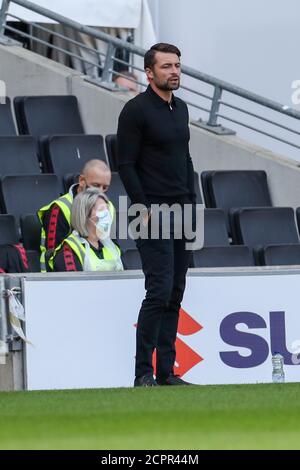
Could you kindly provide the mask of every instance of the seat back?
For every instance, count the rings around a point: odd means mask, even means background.
[[[36,139],[30,136],[14,136],[10,137],[0,137],[0,175],[3,176],[13,174],[38,174],[40,171],[40,167],[38,159],[38,147]]]
[[[83,134],[84,130],[79,110],[78,103],[76,96],[68,95],[62,95],[58,96],[34,96],[16,97],[14,101],[16,117],[20,134],[26,134],[38,137],[44,135],[69,134]]]
[[[225,247],[204,247],[203,249],[194,251],[193,254],[194,267],[197,268],[222,267],[235,267],[254,266],[254,259],[252,254],[248,247],[244,246],[229,246]]]
[[[126,270],[135,269],[133,270],[142,269],[142,264],[139,252],[137,249],[127,249],[122,256],[123,265]]]
[[[115,207],[116,211],[118,211],[118,212],[123,209],[119,205],[119,196],[126,196],[127,198],[127,207],[129,206],[130,202],[126,191],[124,186],[118,173],[114,172],[113,172],[110,186],[107,192],[107,197],[111,200]],[[125,205],[124,208],[126,210]]]
[[[26,215],[22,215],[20,219],[20,225],[23,245],[26,250],[31,250],[38,251],[40,250],[41,236],[41,224],[39,219],[36,214],[28,214]]]
[[[59,185],[57,177],[53,175],[40,174],[42,175],[27,175],[21,176],[11,175],[3,177],[0,182],[1,186],[2,204],[4,212],[14,215],[18,224],[21,215],[34,213],[43,206],[56,199],[59,195]]]
[[[13,118],[10,99],[7,96],[4,103],[0,103],[0,136],[16,136],[16,130]]]
[[[204,209],[204,246],[229,246],[229,241],[226,223],[226,218],[224,212],[220,209]]]
[[[0,245],[15,244],[19,243],[19,239],[16,222],[14,216],[9,214],[1,214],[0,217]]]
[[[199,181],[199,174],[196,172],[194,172],[194,185],[196,196],[196,202],[197,204],[201,204],[203,203],[201,193]]]
[[[290,244],[299,243],[299,237],[295,221],[294,210],[291,208],[283,208],[276,207],[272,208],[247,208],[235,210],[232,216],[233,237],[236,244],[243,244],[252,248],[274,244]]]
[[[112,172],[116,172],[118,171],[117,152],[117,135],[115,134],[108,134],[110,135],[106,135],[105,139],[107,155],[110,168]]]
[[[205,195],[205,199],[207,207],[212,207],[221,208],[226,212],[232,208],[255,207],[271,207],[272,204],[267,181],[267,177],[265,171],[255,171],[239,170],[237,171],[214,171],[204,172],[202,178],[203,190]]]
[[[28,250],[26,251],[28,262],[28,271],[31,272],[39,272],[41,271],[40,262],[40,256],[38,251]]]
[[[47,171],[52,172],[62,179],[66,174],[73,173],[81,173],[84,166],[89,160],[96,159],[103,160],[106,164],[106,157],[104,148],[103,137],[100,135],[85,135],[58,135],[52,136],[42,139],[42,147],[43,159],[46,164]]]
[[[260,256],[261,264],[268,266],[293,265],[300,265],[300,244],[289,244],[287,245],[272,245],[268,246],[261,250]]]

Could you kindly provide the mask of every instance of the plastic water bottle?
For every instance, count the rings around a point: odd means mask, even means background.
[[[280,353],[274,352],[273,356],[272,357],[272,367],[273,365],[272,377],[273,383],[284,383],[285,381],[285,377],[284,370],[283,365],[284,367],[284,359],[282,355]]]

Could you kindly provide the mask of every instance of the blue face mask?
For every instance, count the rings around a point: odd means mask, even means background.
[[[99,239],[99,240],[108,238],[110,235],[111,228],[112,222],[112,218],[110,213],[108,209],[106,209],[96,213],[97,218],[98,216],[98,221],[96,224],[96,232]]]

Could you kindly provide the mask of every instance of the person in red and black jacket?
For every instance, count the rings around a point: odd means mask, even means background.
[[[0,273],[22,273],[29,272],[29,269],[27,257],[25,249],[19,244],[15,245],[0,245]]]

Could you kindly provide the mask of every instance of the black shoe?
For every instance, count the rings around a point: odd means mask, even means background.
[[[190,385],[194,385],[181,379],[179,375],[171,374],[167,377],[167,378],[159,380],[158,378],[157,382],[158,384],[164,386],[169,386]]]
[[[145,376],[137,377],[136,376],[134,383],[134,387],[141,387],[139,386],[145,387],[149,387],[158,386],[157,382],[156,381],[153,377],[152,375],[143,375]]]

